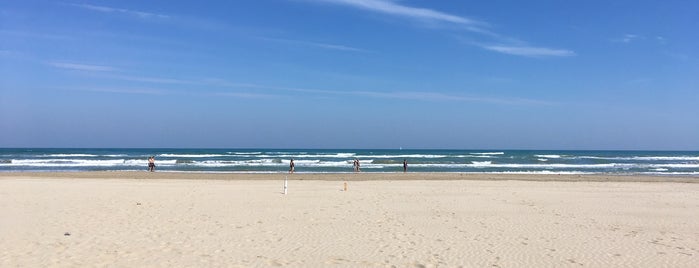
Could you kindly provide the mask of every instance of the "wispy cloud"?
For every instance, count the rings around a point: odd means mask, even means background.
[[[127,94],[131,94],[152,95],[165,95],[171,92],[162,89],[146,88],[140,88],[118,87],[68,87],[64,89],[71,90],[93,92],[106,93]]]
[[[644,37],[636,34],[625,34],[621,37],[612,39],[613,42],[628,43],[632,43],[632,42],[640,40],[645,39]]]
[[[353,52],[370,52],[370,51],[354,47],[344,45],[332,44],[316,42],[312,42],[297,40],[286,39],[276,38],[268,38],[264,37],[260,39],[276,42],[306,46],[314,47],[331,50],[335,50]]]
[[[155,77],[134,76],[128,75],[106,75],[105,78],[113,79],[130,81],[137,82],[142,82],[160,84],[176,84],[185,85],[200,84],[200,82],[182,79]]]
[[[655,39],[658,43],[662,44],[666,44],[667,43],[667,39],[661,36],[656,36]]]
[[[611,39],[611,42],[618,43],[623,43],[628,44],[642,42],[654,42],[658,44],[663,45],[667,44],[668,40],[668,39],[662,36],[646,36],[638,34],[625,34],[620,37],[614,38]]]
[[[118,75],[107,74],[99,76],[105,78],[159,84],[168,84],[200,87],[207,90],[195,94],[201,94],[242,98],[276,98],[287,96],[291,93],[303,93],[304,98],[311,94],[318,96],[352,96],[398,100],[431,101],[469,102],[478,103],[487,103],[503,105],[555,105],[555,103],[539,100],[519,98],[500,98],[468,96],[447,93],[420,91],[383,91],[361,90],[339,90],[280,86],[252,83],[231,82],[225,79],[216,78],[196,79],[189,79],[159,78],[138,76]],[[83,88],[83,90],[115,93],[138,94],[163,94],[176,92],[155,89],[129,88]],[[192,94],[181,90],[179,94]],[[221,92],[221,90],[238,90],[236,91],[227,91]]]
[[[13,37],[32,38],[48,39],[59,40],[66,40],[71,39],[73,38],[67,35],[61,35],[53,33],[42,33],[22,31],[8,30],[0,29],[0,35],[9,35]]]
[[[465,30],[479,34],[482,37],[497,40],[498,45],[481,45],[471,42],[466,43],[478,46],[487,50],[510,55],[530,57],[564,57],[576,55],[574,51],[565,49],[557,49],[541,47],[536,47],[523,45],[525,42],[494,32],[489,29],[489,23],[482,21],[473,19],[463,16],[455,15],[431,9],[407,6],[391,0],[307,0],[310,1],[343,5],[370,11],[375,12],[404,17],[411,19],[432,21],[449,23],[461,25]]]
[[[168,95],[203,96],[228,97],[252,99],[263,99],[278,98],[282,97],[281,95],[258,93],[242,92],[235,92],[197,91],[176,89],[165,87],[113,87],[91,86],[63,86],[55,88],[60,90],[77,91],[116,94],[139,95],[157,95],[161,96]]]
[[[517,98],[508,99],[504,98],[478,97],[442,93],[430,92],[421,92],[417,91],[409,92],[386,92],[364,91],[349,91],[347,94],[369,97],[388,99],[425,101],[442,101],[463,102],[488,103],[506,105],[552,105],[553,103],[537,100]]]
[[[337,95],[354,96],[375,98],[399,100],[430,101],[474,102],[475,103],[487,103],[505,105],[554,105],[554,103],[540,100],[517,98],[502,98],[480,97],[466,96],[453,94],[432,92],[408,91],[381,91],[359,90],[332,90],[307,88],[274,86],[248,83],[232,83],[219,79],[215,79],[215,84],[219,86],[235,88],[260,89],[284,91],[291,92],[304,93],[317,95]]]
[[[371,11],[410,18],[414,19],[434,21],[445,22],[477,27],[487,25],[486,23],[474,19],[425,8],[412,7],[399,4],[393,1],[381,0],[313,0],[317,2],[321,2],[344,5]]]
[[[239,98],[260,99],[264,99],[277,98],[281,97],[279,95],[269,94],[248,93],[246,92],[219,92],[219,93],[212,94],[216,96],[231,97]]]
[[[47,62],[48,65],[58,68],[71,70],[86,71],[86,73],[82,73],[82,75],[88,75],[92,77],[103,79],[117,80],[153,84],[176,85],[209,85],[212,83],[204,80],[194,80],[170,78],[142,76],[126,74],[115,67],[100,65],[81,64],[66,62]]]
[[[81,71],[104,72],[116,71],[117,69],[111,66],[97,65],[86,64],[66,62],[57,62],[47,62],[48,65],[58,68],[63,69],[76,70]]]
[[[137,17],[145,19],[149,19],[153,18],[158,19],[165,19],[170,18],[170,16],[162,14],[141,11],[119,8],[111,7],[94,5],[86,4],[74,4],[69,4],[69,5],[81,8],[99,12],[108,13],[119,13]]]
[[[556,49],[540,47],[518,46],[494,45],[482,45],[481,47],[485,49],[501,53],[520,56],[531,57],[564,57],[575,56],[576,54],[574,51],[562,49]]]

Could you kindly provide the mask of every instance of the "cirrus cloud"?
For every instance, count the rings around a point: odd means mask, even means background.
[[[111,66],[99,65],[86,64],[66,62],[58,62],[55,61],[51,62],[47,62],[48,65],[58,68],[63,69],[75,70],[80,71],[92,71],[103,72],[116,71],[117,69]]]
[[[483,45],[482,48],[500,53],[520,56],[533,57],[565,57],[574,56],[577,54],[573,51],[564,49],[556,49],[540,47],[518,46],[494,45]]]

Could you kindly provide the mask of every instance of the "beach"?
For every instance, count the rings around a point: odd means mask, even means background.
[[[699,261],[699,186],[697,177],[585,175],[531,175],[432,173],[295,173],[248,174],[159,172],[68,172],[9,173],[0,173],[0,267],[72,267],[95,266],[124,267],[414,267],[698,267]],[[288,194],[283,194],[284,178],[288,178]]]

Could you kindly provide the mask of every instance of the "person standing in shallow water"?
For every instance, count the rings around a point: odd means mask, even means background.
[[[407,161],[408,160],[404,159],[403,164],[403,172],[406,173],[407,171],[407,165],[408,167]]]
[[[295,170],[295,166],[294,161],[292,158],[290,161],[290,166],[289,173],[294,173]]]
[[[148,169],[150,172],[154,172],[155,166],[155,160],[154,156],[152,156],[148,158]]]

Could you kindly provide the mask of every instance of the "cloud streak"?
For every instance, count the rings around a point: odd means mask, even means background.
[[[107,72],[116,71],[117,69],[110,66],[98,65],[81,64],[77,63],[63,62],[48,62],[47,64],[56,68],[64,69],[81,71],[100,72]]]
[[[509,99],[505,98],[473,97],[433,92],[407,91],[394,92],[384,91],[350,90],[344,91],[306,88],[273,86],[247,83],[230,83],[216,78],[215,84],[222,87],[255,89],[278,90],[291,92],[304,93],[323,95],[337,95],[354,96],[376,98],[398,100],[431,101],[475,102],[482,103],[487,103],[505,105],[554,105],[554,103],[539,100],[516,98]]]
[[[510,55],[529,57],[567,57],[577,55],[574,51],[563,49],[557,49],[541,47],[535,47],[522,45],[523,42],[517,40],[494,32],[485,28],[489,26],[488,23],[462,16],[455,15],[431,9],[414,7],[403,5],[390,0],[309,0],[316,2],[328,3],[347,6],[374,12],[382,13],[417,20],[423,20],[450,23],[464,26],[466,30],[494,39],[503,44],[493,45],[482,45],[471,43],[487,50]]]
[[[312,42],[297,40],[286,39],[276,38],[261,38],[261,39],[269,41],[306,46],[320,48],[330,50],[344,51],[351,52],[370,52],[370,51],[362,49],[344,45],[332,44],[316,42]]]
[[[94,5],[86,4],[69,4],[72,6],[94,11],[106,13],[118,13],[127,15],[134,16],[144,19],[165,19],[170,18],[170,16],[162,14],[153,13],[141,11],[119,8],[103,6]]]
[[[482,45],[481,47],[487,50],[493,51],[505,54],[520,56],[531,57],[566,57],[575,56],[576,54],[574,51],[562,49],[556,49],[540,47],[518,46],[496,45]]]
[[[67,90],[73,90],[91,92],[105,93],[128,94],[151,95],[165,95],[169,93],[168,91],[160,89],[144,88],[126,88],[104,87],[71,87]]]
[[[376,0],[316,0],[314,1],[343,5],[366,10],[381,13],[404,17],[412,19],[445,22],[464,25],[474,27],[474,31],[479,26],[483,26],[487,25],[486,23],[466,17],[454,15],[443,12],[430,9],[413,7],[398,4],[392,1]]]
[[[613,39],[614,42],[629,43],[642,39],[645,37],[634,34],[626,34],[621,37],[622,38]]]
[[[430,101],[440,101],[486,103],[502,105],[556,105],[553,103],[539,100],[516,98],[499,98],[467,96],[435,92],[411,91],[382,91],[360,90],[332,90],[297,87],[289,87],[268,85],[252,83],[239,83],[217,78],[197,79],[178,79],[106,74],[98,76],[108,79],[115,79],[129,81],[168,85],[191,86],[207,89],[207,95],[243,98],[275,98],[287,96],[289,94],[270,94],[269,91],[278,91],[298,93],[304,93],[303,97],[312,94],[318,96],[353,96],[397,100]],[[95,88],[83,90],[113,93],[138,94],[164,94],[169,92],[150,88],[146,89],[116,88]],[[245,92],[211,92],[218,90],[226,89],[232,89],[245,90]],[[260,92],[250,92],[250,90],[257,90]]]

